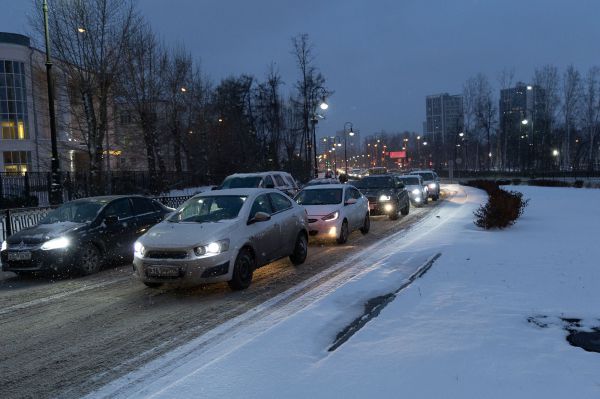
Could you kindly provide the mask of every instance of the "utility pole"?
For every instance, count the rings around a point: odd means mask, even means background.
[[[52,76],[52,64],[50,52],[50,44],[48,24],[48,9],[47,0],[43,0],[44,31],[45,33],[46,59],[45,63],[46,67],[48,95],[49,111],[49,118],[51,138],[52,159],[51,160],[51,173],[50,204],[54,205],[62,203],[62,191],[60,175],[60,168],[58,154],[57,142],[56,119],[54,101],[54,88]]]

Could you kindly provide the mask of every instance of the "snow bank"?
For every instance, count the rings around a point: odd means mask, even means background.
[[[302,309],[279,320],[268,328],[247,326],[231,336],[224,336],[200,355],[183,357],[177,363],[167,356],[128,376],[91,396],[183,398],[203,397],[318,398],[343,397],[349,398],[386,397],[506,398],[557,397],[597,398],[600,394],[600,354],[585,352],[566,343],[563,318],[582,318],[587,327],[600,325],[599,257],[598,230],[600,223],[600,190],[530,187],[508,187],[522,192],[532,202],[514,227],[501,231],[484,231],[474,226],[472,212],[487,199],[479,189],[451,187],[467,194],[457,195],[432,212],[431,216],[405,236],[394,236],[390,246],[376,248],[379,260],[339,288]],[[337,333],[360,313],[365,300],[391,291],[402,284],[411,272],[436,251],[443,254],[427,274],[406,289],[374,319],[334,352],[326,352]],[[542,318],[547,327],[529,321],[530,317]]]

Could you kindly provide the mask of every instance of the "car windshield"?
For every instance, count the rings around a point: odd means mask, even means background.
[[[61,222],[67,222],[82,223],[89,222],[95,219],[101,209],[109,201],[75,201],[64,204],[47,214],[40,222],[42,224],[49,224]]]
[[[235,176],[233,177],[229,177],[224,180],[220,188],[222,189],[243,188],[254,188],[259,187],[262,177],[258,176],[247,176],[243,177],[239,176]]]
[[[417,177],[407,177],[403,176],[398,178],[406,185],[418,185],[419,183],[419,178]]]
[[[194,197],[183,204],[167,221],[178,223],[179,222],[194,222],[198,223],[213,222],[218,222],[222,220],[235,219],[238,215],[247,197],[246,196],[224,195],[216,196],[210,196]]]
[[[316,189],[304,190],[299,193],[295,199],[298,204],[303,205],[326,205],[337,204],[341,203],[342,199],[342,188],[333,188],[331,189]]]
[[[417,174],[421,176],[423,180],[428,180],[426,181],[433,180],[434,180],[434,177],[432,173],[430,172],[417,172],[413,174]]]
[[[354,186],[359,189],[370,189],[387,188],[394,187],[394,184],[391,178],[387,177],[368,177],[355,182]]]

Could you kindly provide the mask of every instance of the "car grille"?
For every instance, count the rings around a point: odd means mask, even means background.
[[[308,223],[314,223],[318,221],[318,219],[308,219]]]
[[[148,251],[145,256],[146,258],[157,259],[183,259],[187,258],[188,254],[187,251]]]

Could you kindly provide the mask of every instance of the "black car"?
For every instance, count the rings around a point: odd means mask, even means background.
[[[368,199],[370,212],[372,215],[381,214],[387,214],[391,220],[397,220],[399,211],[403,215],[409,214],[410,204],[409,196],[403,184],[395,175],[376,175],[364,177],[360,180],[353,182],[353,185],[361,191]]]
[[[37,226],[22,230],[10,236],[3,244],[0,254],[3,271],[10,271],[20,274],[43,271],[75,272],[86,275],[99,271],[103,263],[109,259],[132,259],[134,241],[151,227],[160,221],[173,210],[152,199],[139,196],[103,196],[76,200],[64,204],[47,214]]]

